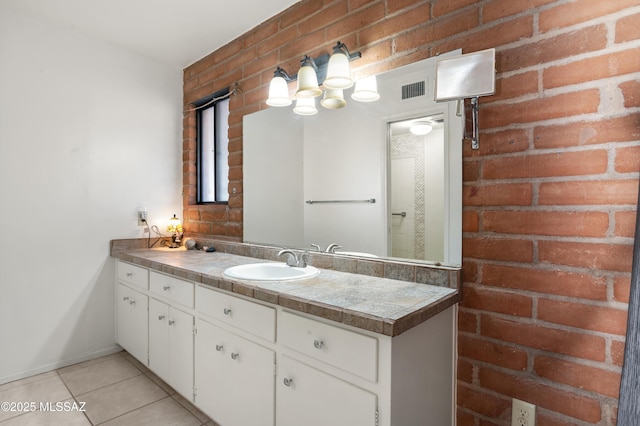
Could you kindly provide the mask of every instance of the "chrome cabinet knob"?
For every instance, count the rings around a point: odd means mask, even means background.
[[[135,303],[135,299],[134,301],[133,299],[129,301],[130,305],[135,305],[136,301]]]
[[[175,324],[175,320],[169,320],[168,323],[169,325],[173,325]]]
[[[169,291],[171,287],[167,285],[165,286],[163,286],[163,290],[165,291]]]
[[[215,347],[216,351],[221,352],[223,349],[223,345],[216,345]]]
[[[122,298],[123,301],[127,301],[130,299],[128,298],[130,297],[126,296]]]
[[[165,316],[163,315],[159,315],[158,318],[158,320],[164,320],[165,318]]]
[[[133,275],[133,273],[129,272],[127,272],[126,275],[128,277],[132,277]]]
[[[238,360],[239,358],[239,353],[231,353],[231,358],[234,360]]]
[[[283,380],[284,385],[288,387],[291,387],[293,383],[293,379],[287,378],[285,377]]]
[[[321,340],[316,339],[315,341],[314,339],[314,347],[317,349],[322,349],[324,346],[324,342]]]
[[[223,313],[227,316],[231,315],[232,310],[227,308],[224,308]]]

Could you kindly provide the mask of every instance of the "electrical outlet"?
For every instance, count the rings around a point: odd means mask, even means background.
[[[138,212],[138,226],[147,226],[146,222],[147,218],[147,212],[146,208],[142,209],[139,209]]]
[[[512,403],[512,417],[511,426],[535,426],[535,410],[536,406],[530,403],[513,398]]]

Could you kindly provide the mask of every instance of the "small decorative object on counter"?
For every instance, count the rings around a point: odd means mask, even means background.
[[[183,230],[181,222],[179,218],[174,214],[172,218],[170,219],[169,224],[166,230],[172,234],[172,243],[168,246],[171,248],[176,248],[180,247],[181,241],[183,234]]]
[[[185,246],[187,250],[191,250],[196,248],[196,241],[192,239],[186,239],[184,243],[184,247]]]

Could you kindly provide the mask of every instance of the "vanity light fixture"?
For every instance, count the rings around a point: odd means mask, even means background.
[[[350,67],[349,63],[351,59],[351,56],[345,44],[340,42],[339,41],[335,47],[334,45],[333,52],[328,63],[327,75],[323,85],[328,89],[347,89],[353,86],[354,82],[351,78]],[[358,58],[362,55],[358,52],[353,56]]]
[[[321,86],[326,89],[321,105],[329,109],[338,109],[344,107],[346,103],[343,90],[352,87],[355,82],[351,79],[349,62],[362,57],[360,52],[350,53],[345,43],[337,42],[331,55],[324,54],[314,59],[307,55],[303,57],[298,75],[289,75],[282,67],[277,67],[269,87],[269,96],[266,103],[270,106],[279,107],[291,105],[287,83],[297,81],[295,96],[297,100],[294,109],[295,113],[303,115],[312,115],[318,113],[314,102],[308,100],[320,96],[323,92]],[[359,82],[356,82],[356,92],[351,96],[354,100],[366,102],[379,99],[374,77],[373,82],[366,85],[366,91],[356,94]]]
[[[411,125],[409,130],[413,134],[418,136],[422,136],[427,134],[431,132],[433,128],[431,122],[425,121],[416,121]]]
[[[269,85],[269,97],[266,102],[269,106],[282,107],[291,105],[292,101],[289,97],[288,87],[287,83],[294,80],[293,78],[287,74],[285,70],[278,66]]]
[[[319,71],[315,61],[306,54],[301,61],[301,67],[298,73],[298,84],[296,94],[296,98],[314,98],[322,94],[322,91],[319,87],[317,72]]]
[[[361,79],[356,82],[354,91],[351,96],[354,100],[361,102],[370,102],[377,101],[380,97],[380,96],[377,90],[377,80],[375,75],[374,75]]]
[[[343,91],[342,89],[327,89],[325,92],[324,97],[320,104],[327,109],[338,109],[346,106],[346,102],[344,98]]]
[[[299,98],[296,100],[296,104],[293,110],[296,114],[301,115],[313,115],[317,114],[318,110],[317,110],[314,97],[307,98]]]

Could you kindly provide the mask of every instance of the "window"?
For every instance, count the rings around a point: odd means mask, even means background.
[[[229,91],[226,89],[196,103],[196,107],[199,107],[196,117],[197,123],[197,200],[198,204],[211,203],[227,203],[229,198],[228,189],[229,182],[228,177],[228,141]]]

